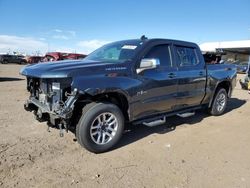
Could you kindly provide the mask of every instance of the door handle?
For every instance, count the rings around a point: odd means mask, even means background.
[[[224,69],[227,71],[231,71],[233,69],[230,67]]]
[[[173,78],[177,76],[176,75],[175,73],[169,73],[168,76],[169,78]]]
[[[200,77],[201,76],[205,75],[204,74],[203,71],[199,72]]]

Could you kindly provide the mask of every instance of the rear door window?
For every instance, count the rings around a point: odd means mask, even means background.
[[[181,67],[192,67],[200,65],[198,64],[200,63],[198,58],[196,49],[194,48],[189,47],[175,46],[176,58],[177,62],[180,68]]]

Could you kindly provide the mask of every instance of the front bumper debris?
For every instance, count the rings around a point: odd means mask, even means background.
[[[42,120],[45,115],[48,115],[50,119],[50,122],[54,125],[56,124],[55,121],[57,119],[60,121],[64,121],[70,119],[73,113],[74,105],[77,99],[78,95],[78,93],[76,89],[75,89],[62,106],[61,106],[55,111],[50,110],[49,106],[46,105],[42,103],[37,99],[36,98],[31,96],[25,103],[24,106],[25,110],[30,111],[35,111],[38,118]]]

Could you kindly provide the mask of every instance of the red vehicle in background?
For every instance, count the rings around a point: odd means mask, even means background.
[[[45,57],[41,56],[28,56],[27,55],[26,60],[28,64],[32,64],[37,63],[43,61],[43,58]]]
[[[57,61],[61,60],[70,59],[81,59],[86,57],[88,55],[74,53],[70,53],[56,52],[49,52],[48,54],[47,52],[45,56],[28,56],[24,59],[26,60],[28,64],[32,64],[40,62]]]
[[[74,53],[70,53],[56,52],[50,52],[48,53],[47,53],[43,59],[44,62],[49,61],[56,61],[68,59],[81,59],[86,57],[88,55]]]

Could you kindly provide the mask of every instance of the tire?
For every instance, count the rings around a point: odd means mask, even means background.
[[[8,64],[8,62],[9,61],[5,60],[1,63],[4,64]]]
[[[218,116],[223,114],[225,110],[227,105],[227,101],[228,99],[226,90],[223,88],[219,88],[216,93],[212,103],[211,107],[208,109],[210,114],[214,116]]]
[[[120,109],[116,105],[109,103],[90,103],[85,106],[82,111],[82,115],[76,127],[76,137],[80,145],[87,149],[88,151],[96,153],[100,153],[105,152],[109,150],[116,145],[122,136],[124,128],[124,117]]]

